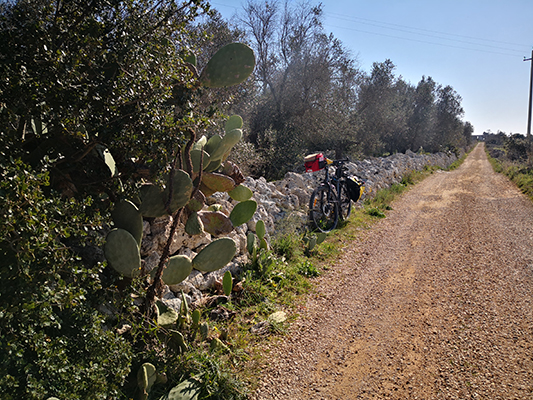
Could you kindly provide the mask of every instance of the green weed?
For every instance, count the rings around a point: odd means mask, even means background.
[[[320,271],[308,260],[306,260],[298,265],[298,273],[304,276],[309,277],[311,278],[320,276]]]

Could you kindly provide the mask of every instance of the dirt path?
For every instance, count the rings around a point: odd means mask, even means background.
[[[341,263],[320,280],[318,294],[309,300],[301,318],[291,327],[291,331],[279,346],[273,346],[261,385],[254,397],[259,399],[533,399],[533,205],[504,177],[493,172],[484,152],[483,145],[479,145],[456,171],[435,173],[410,191],[393,205],[394,209],[361,240],[348,247]]]

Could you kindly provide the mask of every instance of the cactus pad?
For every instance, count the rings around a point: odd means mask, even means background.
[[[252,255],[255,247],[256,245],[256,237],[253,232],[249,231],[247,235],[247,249],[249,254]]]
[[[261,238],[260,240],[259,247],[260,249],[269,250],[269,246],[268,243],[265,238]]]
[[[157,302],[157,306],[159,311],[159,314],[157,318],[157,323],[164,327],[168,327],[174,324],[178,319],[179,315],[174,309],[167,306],[161,302]]]
[[[210,211],[221,211],[223,210],[223,206],[220,204],[213,204],[209,206],[207,210]]]
[[[204,135],[193,145],[192,149],[195,150],[203,150],[207,143],[207,139],[205,135]]]
[[[225,134],[216,150],[211,154],[211,160],[223,159],[224,155],[231,151],[232,147],[242,138],[242,129],[233,129]]]
[[[142,215],[142,216],[150,218],[160,217],[168,214],[165,208],[165,203],[163,194],[160,189],[156,185],[150,184],[146,184],[141,186],[139,193],[139,197],[141,202],[139,209]]]
[[[169,258],[163,271],[162,279],[165,284],[169,285],[175,285],[180,283],[188,277],[192,271],[192,262],[190,258],[184,255],[177,255]]]
[[[230,233],[233,229],[233,225],[230,219],[226,215],[221,212],[217,211],[205,211],[198,213],[198,215],[203,224],[204,230],[212,235],[217,236]]]
[[[249,221],[253,216],[257,208],[257,203],[253,200],[248,200],[235,205],[235,206],[230,214],[230,219],[235,227],[243,224]]]
[[[222,139],[221,144],[221,145],[227,147],[225,148],[230,148],[232,147],[240,141],[242,137],[242,130],[240,129],[233,129],[233,130],[226,132],[226,133]]]
[[[316,236],[313,236],[309,239],[308,246],[309,251],[313,250],[317,243],[317,239]]]
[[[157,374],[156,369],[154,365],[150,363],[143,363],[137,373],[137,380],[138,386],[145,395],[150,391],[150,389],[157,380]]]
[[[222,162],[222,159],[217,159],[219,160],[212,160],[208,166],[203,170],[206,172],[213,172],[217,170],[220,166]]]
[[[183,353],[187,351],[188,349],[187,343],[185,342],[185,338],[181,332],[174,330],[170,329],[172,330],[169,330],[170,335],[170,344],[174,346],[179,352]],[[187,397],[179,397],[176,399],[180,399],[182,400],[186,398]],[[164,395],[164,399],[171,399],[170,395],[168,398]]]
[[[189,216],[185,225],[185,229],[186,233],[192,236],[201,234],[204,232],[204,228],[202,220],[199,217],[197,212],[193,212]]]
[[[182,170],[176,170],[174,173],[172,183],[172,188],[173,192],[172,197],[170,204],[170,208],[173,213],[180,208],[185,206],[189,202],[193,189],[193,184],[189,174]],[[163,198],[168,200],[168,187],[163,193]]]
[[[253,193],[249,188],[241,184],[237,186],[232,190],[228,192],[229,196],[233,199],[240,202],[248,200],[252,197]]]
[[[230,271],[226,271],[223,276],[223,282],[222,280],[224,293],[226,296],[230,296],[233,286],[233,282],[232,275]]]
[[[135,239],[139,247],[142,241],[143,229],[143,225],[142,216],[137,207],[132,202],[125,200],[127,201],[122,201],[115,205],[114,209],[111,213],[115,227],[123,229],[129,232]]]
[[[108,262],[112,268],[121,274],[127,277],[134,277],[139,275],[141,266],[141,259],[136,239],[127,231],[123,229],[118,228],[110,231],[106,238],[106,242],[104,246],[104,252]]]
[[[228,192],[235,188],[235,183],[233,179],[225,175],[214,173],[204,173],[202,179],[202,185],[205,186],[215,192]]]
[[[189,63],[195,66],[197,66],[197,58],[195,54],[193,53],[191,53],[183,58],[183,61],[187,63]]]
[[[204,207],[205,203],[205,197],[204,195],[201,191],[197,191],[194,197],[191,198],[188,203],[187,206],[191,211],[199,211]]]
[[[197,309],[195,309],[192,313],[192,327],[193,329],[198,328],[201,315],[200,311]]]
[[[210,272],[215,271],[223,267],[233,259],[236,251],[236,242],[230,238],[221,238],[212,242],[200,251],[193,260],[193,268],[203,272]]]
[[[266,229],[265,224],[263,220],[259,220],[256,224],[256,232],[259,239],[264,239],[266,233]]]
[[[219,146],[222,139],[220,136],[215,134],[214,136],[213,136],[208,140],[204,150],[210,154],[212,159],[212,156],[215,151]]]
[[[203,154],[202,167],[201,169],[203,170],[209,166],[210,162],[210,155],[205,151],[200,150],[196,149],[192,149],[190,153],[192,163],[193,167],[193,173],[198,173],[200,170],[200,160],[202,156],[202,152]]]
[[[171,389],[167,396],[162,396],[166,400],[198,400],[201,390],[200,384],[192,378],[184,381],[179,384]]]
[[[228,132],[235,129],[242,129],[243,123],[243,118],[238,115],[231,115],[225,124],[225,131]]]
[[[244,82],[253,71],[255,64],[255,58],[253,50],[245,44],[239,43],[232,43],[223,47],[211,58],[201,74],[200,80],[204,87],[223,87],[236,85]]]

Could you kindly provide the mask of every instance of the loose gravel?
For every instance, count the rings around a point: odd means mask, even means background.
[[[388,216],[348,246],[340,262],[325,275],[317,279],[317,290],[308,300],[299,317],[283,340],[268,347],[260,384],[253,399],[279,399],[533,399],[533,205],[506,177],[494,173],[480,143],[456,171],[434,173],[395,202]]]

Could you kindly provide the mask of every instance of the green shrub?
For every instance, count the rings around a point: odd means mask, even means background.
[[[375,207],[374,207],[367,210],[367,214],[376,217],[381,218],[385,218],[386,216],[382,211]]]
[[[88,265],[66,244],[78,241],[79,252],[90,251],[93,238],[88,235],[85,228],[99,222],[99,216],[91,208],[90,197],[83,203],[62,199],[52,193],[45,196],[43,192],[48,185],[48,173],[35,173],[20,161],[8,160],[0,155],[0,255],[2,259],[0,287],[0,350],[2,357],[0,364],[0,398],[5,399],[40,399],[52,396],[71,399],[106,399],[110,396],[117,396],[130,368],[131,350],[125,340],[106,327],[104,317],[96,310],[102,295],[100,276],[102,264]]]
[[[284,235],[274,236],[274,240],[272,242],[272,248],[275,254],[284,257],[289,261],[294,259],[301,255],[301,235],[294,235],[286,234]]]

